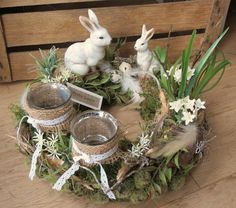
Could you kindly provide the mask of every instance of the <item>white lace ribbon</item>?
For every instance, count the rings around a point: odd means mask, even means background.
[[[43,133],[41,132],[37,123],[36,124],[32,118],[28,116],[23,116],[20,121],[19,124],[17,131],[17,141],[19,146],[19,133],[20,135],[21,126],[25,118],[26,119],[27,117],[27,123],[31,124],[37,131],[39,136],[39,139],[37,144],[36,145],[36,149],[33,154],[32,156],[30,172],[29,173],[29,177],[32,181],[36,171],[37,158],[39,157],[42,150],[43,142]]]
[[[54,185],[53,188],[54,189],[59,191],[66,182],[66,180],[70,178],[80,167],[90,172],[94,177],[96,181],[101,187],[104,193],[111,199],[116,199],[116,198],[114,194],[110,189],[107,176],[105,171],[103,167],[99,161],[103,160],[109,157],[117,151],[118,145],[117,145],[107,152],[103,153],[104,154],[93,155],[89,155],[81,151],[78,147],[73,138],[72,143],[73,149],[80,155],[78,156],[73,157],[74,162],[70,168],[62,175]],[[93,164],[98,164],[100,167],[100,183],[98,180],[95,174],[89,169],[88,168],[81,165],[79,163],[80,160],[84,160],[86,163]]]
[[[57,181],[54,185],[53,188],[54,189],[58,191],[60,191],[62,187],[71,176],[75,174],[75,172],[79,169],[80,165],[79,163],[73,163],[71,167],[65,172],[64,173]]]
[[[19,146],[19,136],[21,128],[21,126],[25,118],[26,119],[27,117],[27,123],[31,124],[37,131],[41,137],[39,137],[39,140],[37,144],[36,145],[36,149],[33,154],[32,156],[31,167],[29,175],[29,177],[32,181],[35,175],[36,169],[37,159],[40,155],[42,150],[43,144],[43,135],[39,127],[39,124],[47,126],[55,125],[60,123],[64,121],[70,116],[73,111],[73,109],[71,110],[65,114],[55,119],[49,120],[38,120],[31,117],[27,115],[22,117],[19,123],[19,125],[17,131],[17,141]]]
[[[33,154],[31,164],[31,168],[29,173],[29,177],[32,181],[34,176],[35,176],[36,168],[37,160],[41,153],[43,145],[43,134],[39,129],[38,133],[39,137],[37,138],[39,139],[36,145],[36,149]]]

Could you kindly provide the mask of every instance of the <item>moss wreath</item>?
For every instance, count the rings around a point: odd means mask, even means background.
[[[103,108],[107,110],[111,106],[120,105],[126,110],[131,109],[140,113],[142,120],[140,127],[142,132],[135,140],[130,140],[126,134],[126,126],[121,126],[121,132],[119,136],[119,152],[114,159],[110,160],[102,165],[106,173],[111,190],[114,194],[117,201],[126,201],[137,202],[158,197],[162,193],[182,187],[190,171],[199,164],[203,155],[203,150],[210,138],[209,129],[205,117],[205,102],[201,101],[199,97],[201,93],[215,86],[219,80],[207,88],[208,84],[218,72],[222,72],[221,78],[225,68],[230,63],[214,49],[226,31],[216,41],[206,52],[192,50],[192,45],[197,31],[194,31],[188,45],[178,60],[172,65],[168,58],[168,49],[157,47],[154,51],[154,57],[161,63],[163,70],[154,75],[159,81],[160,86],[149,76],[142,76],[138,78],[142,87],[141,102],[129,104],[133,91],[122,91],[122,81],[113,78],[120,74],[119,67],[122,62],[128,63],[135,68],[135,57],[125,58],[119,57],[118,50],[125,42],[119,39],[113,47],[107,48],[106,61],[102,66],[108,66],[113,68],[113,72],[95,71],[83,77],[76,75],[65,69],[57,55],[57,50],[54,46],[48,53],[40,50],[41,59],[36,59],[36,67],[39,73],[37,82],[46,83],[54,82],[64,84],[68,82],[103,96],[104,100]],[[37,159],[36,175],[53,183],[71,166],[73,157],[70,131],[52,131],[40,133],[43,139],[41,154]],[[78,196],[85,196],[97,201],[110,201],[109,197],[104,192],[91,173],[92,171],[98,179],[100,175],[100,165],[87,166],[90,171],[80,169],[66,181],[63,190],[69,190]],[[38,145],[39,132],[32,125],[22,118],[28,114],[18,105],[11,105],[10,108],[19,124],[17,141],[20,151],[31,158]],[[82,106],[78,107],[75,103],[75,110],[80,113],[88,109]]]

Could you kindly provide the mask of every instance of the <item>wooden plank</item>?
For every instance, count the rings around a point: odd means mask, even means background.
[[[209,48],[222,32],[224,28],[226,18],[231,0],[214,0],[212,5],[211,14],[211,15],[208,22],[210,22],[209,23],[206,30],[204,45],[203,44],[204,48],[205,49]]]
[[[191,30],[195,28],[205,28],[209,19],[211,4],[211,0],[198,0],[194,1],[190,1],[170,3],[160,4],[153,4],[138,6],[126,6],[103,8],[98,8],[94,9],[102,24],[107,28],[113,37],[140,36],[142,23],[145,23],[148,28],[154,27],[157,33],[164,33],[169,31],[172,26],[172,31]],[[80,24],[78,18],[81,15],[87,15],[87,9],[77,9],[73,10],[54,11],[42,12],[7,14],[3,15],[3,19],[6,35],[7,46],[9,47],[16,46],[45,44],[58,43],[71,41],[73,42],[83,40],[88,37],[88,33]]]
[[[4,82],[11,81],[11,76],[10,67],[8,59],[8,57],[6,49],[4,34],[3,28],[1,22],[1,15],[0,18],[0,82]]]
[[[28,80],[35,79],[37,75],[37,71],[35,69],[36,65],[35,64],[34,58],[30,55],[32,55],[37,58],[41,57],[39,51],[30,51],[28,52],[21,52],[11,53],[10,52],[9,57],[13,71],[12,70],[12,75],[13,81],[22,80]],[[66,49],[60,49],[58,53],[58,57],[63,58],[64,54],[64,53]]]
[[[14,81],[19,80],[25,80],[34,79],[36,75],[35,71],[32,70],[32,65],[33,67],[34,62],[33,58],[29,55],[30,53],[35,56],[38,57],[40,52],[36,51],[32,51],[30,52],[20,52],[10,53],[9,56],[12,68],[12,73],[13,79]],[[178,37],[172,37],[170,40],[170,50],[169,55],[171,59],[172,60],[180,55],[183,48],[185,47],[190,36],[180,36]],[[130,42],[125,45],[120,51],[120,55],[123,56],[127,56],[131,54],[131,55],[136,53],[135,52],[133,48],[134,42]],[[150,43],[150,48],[153,49],[157,44],[164,47],[167,42],[167,39],[158,39],[156,40],[151,40]],[[197,35],[194,47],[197,48],[199,47],[202,38],[204,36],[201,34],[202,35]],[[60,49],[59,52],[59,57],[63,58],[64,53],[66,49]]]
[[[207,109],[207,117],[209,125],[212,129],[213,136],[216,135],[216,138],[211,141],[208,145],[209,150],[207,150],[207,154],[200,167],[196,168],[192,174],[194,180],[198,183],[200,187],[204,187],[217,181],[221,179],[219,178],[225,177],[236,172],[236,166],[232,164],[236,164],[236,153],[235,149],[236,143],[235,136],[236,132],[235,125],[236,111],[235,107],[236,103],[236,93],[234,93],[236,89],[236,81],[235,83],[236,75],[235,71],[236,69],[236,65],[234,64],[227,69],[225,73],[223,78],[218,86],[211,91],[204,93],[201,99],[206,101]],[[236,55],[230,57],[230,61],[233,63],[236,63]]]
[[[84,2],[101,1],[103,0],[19,0],[0,0],[0,8],[12,7],[25,6],[45,5],[52,4],[63,3],[67,3]]]
[[[171,61],[172,61],[181,55],[181,51],[187,46],[187,43],[190,37],[190,35],[187,35],[183,36],[172,37],[168,40],[167,38],[158,39],[154,39],[150,40],[149,47],[152,50],[158,45],[162,47],[166,47],[166,45],[169,41],[169,57]],[[134,43],[130,42],[131,43],[127,43],[125,47],[123,47],[120,51],[123,56],[125,56],[134,55],[136,52],[133,47],[134,47]],[[199,34],[198,36],[197,34],[194,44],[194,48],[197,49],[199,48],[204,36],[204,34]]]
[[[186,196],[160,207],[161,208],[232,208],[236,207],[236,200],[235,198],[236,192],[235,188],[236,184],[236,173],[235,173],[223,179],[200,190]],[[211,170],[212,173],[215,170]]]

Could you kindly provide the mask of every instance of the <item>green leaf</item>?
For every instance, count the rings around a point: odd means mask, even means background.
[[[222,72],[220,76],[215,83],[211,85],[208,89],[203,90],[201,93],[203,93],[211,90],[215,87],[216,87],[223,77],[225,71],[225,67],[222,71]]]
[[[219,71],[223,69],[229,64],[231,63],[227,60],[225,60],[223,61],[217,65],[214,69],[209,69],[210,71],[210,73],[206,73],[206,75],[204,76],[199,84],[200,85],[196,87],[198,88],[193,92],[192,97],[192,98],[196,98],[199,97],[199,96],[203,90],[212,79]]]
[[[196,30],[194,30],[192,34],[191,38],[188,44],[188,46],[186,50],[186,52],[184,49],[182,56],[182,74],[180,86],[178,97],[181,98],[184,96],[185,89],[186,87],[187,77],[189,62],[192,51],[193,43],[194,40],[196,35]]]
[[[66,146],[63,140],[63,137],[60,131],[58,134],[58,135],[60,143],[63,148],[66,148]]]
[[[111,89],[116,90],[122,87],[121,86],[120,84],[114,84],[116,85],[112,85],[107,88]]]
[[[184,152],[188,153],[189,152],[187,148],[182,148],[181,150]]]
[[[210,56],[213,52],[217,46],[218,44],[227,32],[229,28],[227,28],[220,36],[212,45],[207,51],[204,55],[200,60],[197,66],[196,67],[195,72],[193,76],[190,80],[189,84],[186,90],[185,96],[189,95],[191,92],[195,83],[205,64],[208,60]]]
[[[99,74],[101,73],[97,72],[95,73],[94,73],[85,77],[84,80],[85,78],[85,82],[89,82],[96,79],[101,75]]]
[[[167,49],[165,48],[162,49],[160,46],[157,46],[154,51],[155,55],[157,56],[161,63],[165,63],[167,53]]]
[[[161,186],[156,183],[153,183],[154,188],[160,195],[162,192]]]
[[[177,153],[174,158],[174,162],[177,168],[180,169],[179,162],[179,153]]]
[[[184,169],[184,175],[187,175],[194,166],[194,164],[189,164],[185,166]]]
[[[172,168],[166,168],[165,171],[165,175],[169,182],[171,181],[172,177]]]
[[[49,51],[48,53],[40,49],[39,48],[39,52],[41,56],[41,58],[37,58],[31,54],[30,55],[35,59],[36,67],[40,74],[41,75],[43,75],[45,77],[52,77],[52,76],[54,72],[57,67],[60,60],[57,56],[57,50],[58,50],[54,45]]]
[[[110,80],[110,74],[106,73],[103,73],[101,77],[101,79],[97,79],[91,82],[85,84],[88,84],[86,85],[98,86],[102,85],[106,83]]]
[[[164,88],[167,94],[170,101],[171,101],[175,100],[174,93],[173,95],[173,90],[170,84],[170,80],[169,82],[168,78],[165,77],[165,73],[167,72],[162,71],[161,74],[160,84],[162,88]]]
[[[97,89],[96,93],[100,95],[105,99],[108,99],[108,97],[107,93],[102,90],[98,89]]]
[[[159,171],[159,177],[161,181],[164,185],[167,185],[167,182],[166,177],[164,173],[165,172]]]

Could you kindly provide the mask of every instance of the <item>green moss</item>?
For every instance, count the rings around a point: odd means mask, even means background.
[[[170,190],[174,191],[178,190],[183,187],[186,181],[186,177],[182,175],[177,175],[179,176],[174,177],[171,182],[169,186]]]
[[[94,192],[89,195],[89,198],[97,202],[103,202],[104,203],[109,201],[109,199],[103,192],[99,191],[95,193]]]
[[[154,116],[158,107],[158,104],[157,99],[150,94],[143,94],[143,97],[146,99],[142,102],[140,112],[141,117],[145,120],[149,120],[153,119]]]
[[[120,184],[117,188],[117,189],[114,190],[114,192],[117,198],[118,199],[122,201],[129,201],[132,193],[135,189],[134,182],[134,180],[132,176],[128,178]]]
[[[130,199],[131,202],[136,203],[140,201],[146,200],[148,197],[148,193],[144,190],[143,190],[139,189],[141,190],[136,190],[132,192]]]
[[[81,185],[77,183],[76,182],[75,190],[75,194],[78,196],[83,196],[84,195],[84,191],[82,187],[82,185]]]
[[[153,80],[147,79],[148,80],[143,80],[142,84],[143,92],[142,96],[144,97],[144,101],[141,103],[140,114],[145,121],[152,120],[158,108],[160,108],[159,93],[159,92],[158,88],[156,84]]]
[[[119,142],[119,148],[124,151],[128,151],[126,150],[131,149],[132,145],[132,142],[126,139],[121,139]]]
[[[26,115],[25,111],[18,105],[14,104],[11,104],[9,107],[10,111],[14,114],[14,116],[18,123],[20,121],[22,117]]]
[[[137,189],[142,189],[148,186],[149,185],[151,180],[151,176],[149,172],[145,171],[141,171],[137,172],[134,176],[134,180],[135,186]]]

